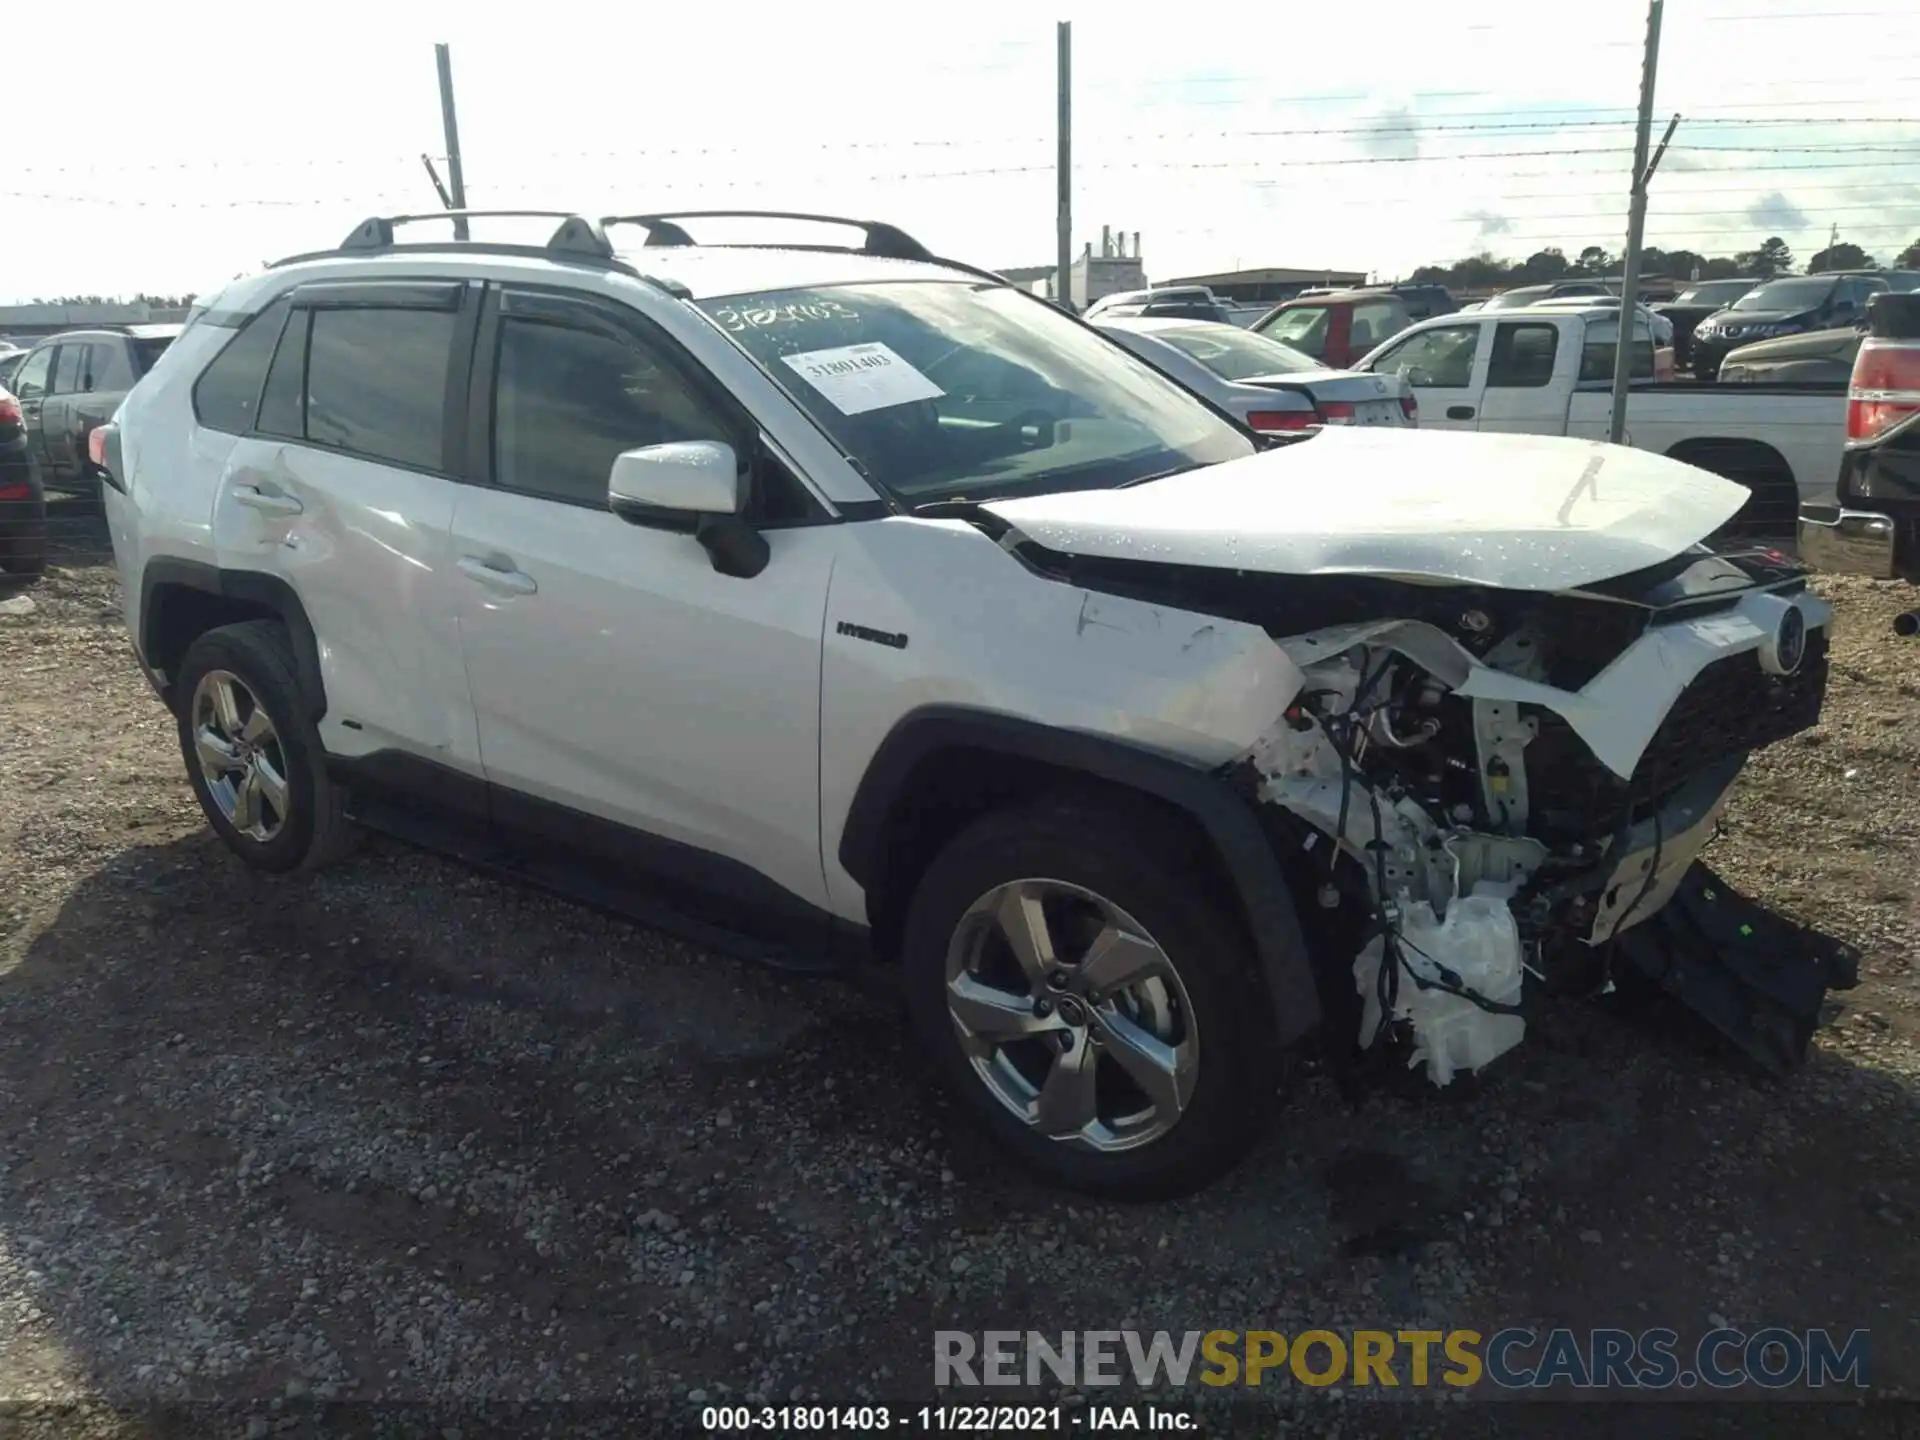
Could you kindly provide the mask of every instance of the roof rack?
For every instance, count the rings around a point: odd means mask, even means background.
[[[879,221],[804,212],[749,210],[705,210],[601,217],[601,232],[616,225],[637,225],[646,230],[645,246],[689,246],[698,244],[679,222],[685,220],[726,219],[756,219],[785,220],[858,229],[864,234],[861,247],[821,244],[728,243],[713,248],[779,248],[857,254],[944,266],[1004,283],[1004,277],[993,271],[938,255],[899,227]]]
[[[602,228],[583,216],[567,211],[516,209],[469,209],[371,217],[361,223],[334,249],[301,253],[271,263],[269,269],[309,260],[345,254],[443,252],[478,253],[575,261],[635,276],[679,294],[684,288],[647,276],[616,256]],[[397,227],[436,221],[456,221],[476,218],[545,218],[561,222],[543,245],[482,242],[456,238],[410,243],[396,241]]]
[[[609,226],[636,225],[646,230],[645,246],[691,246],[697,243],[678,221],[727,218],[788,220],[854,228],[864,232],[861,247],[822,244],[730,245],[716,248],[784,248],[856,254],[939,265],[1004,284],[1004,276],[970,263],[939,256],[903,230],[884,222],[798,212],[743,210],[708,210],[605,217],[596,222],[574,212],[521,209],[443,210],[414,214],[370,217],[355,228],[337,248],[292,255],[271,263],[267,269],[345,254],[445,252],[477,253],[568,260],[632,275],[685,298],[686,286],[645,274],[618,256],[606,233]],[[395,239],[398,226],[475,218],[546,218],[561,222],[544,245],[480,242],[455,238],[406,244]]]
[[[854,228],[862,230],[865,242],[858,253],[910,261],[929,262],[937,260],[930,250],[904,231],[884,222],[802,212],[709,210],[603,217],[600,226],[637,225],[647,229],[646,245],[693,245],[697,243],[676,221],[733,218],[789,220]],[[820,246],[810,248],[850,250],[854,247]]]

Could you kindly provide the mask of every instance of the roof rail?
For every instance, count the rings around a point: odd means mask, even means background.
[[[631,275],[684,297],[685,287],[648,276],[615,255],[602,227],[574,212],[547,210],[503,209],[495,210],[445,210],[415,214],[370,217],[355,228],[337,248],[293,255],[271,263],[269,269],[309,260],[347,254],[444,252],[475,253],[573,261]],[[394,236],[398,227],[426,222],[474,218],[552,218],[561,222],[543,245],[483,242],[453,238],[413,243],[399,243]]]
[[[818,244],[731,243],[714,248],[782,248],[849,253],[945,266],[1005,284],[1000,274],[968,263],[940,256],[902,229],[885,222],[804,212],[745,210],[709,210],[601,217],[601,231],[617,225],[638,225],[646,230],[645,246],[688,246],[698,244],[678,221],[713,219],[758,219],[787,220],[860,229],[865,239],[860,247]]]
[[[859,253],[909,261],[931,262],[937,259],[924,245],[899,228],[883,222],[803,212],[710,210],[603,217],[601,226],[638,225],[647,230],[646,245],[692,245],[697,242],[676,221],[725,218],[789,220],[861,229],[865,238]],[[852,251],[853,247],[808,247]]]
[[[394,247],[396,227],[433,221],[456,221],[478,218],[546,218],[563,222],[548,242],[547,248],[612,259],[612,250],[601,233],[580,215],[566,211],[518,209],[494,209],[490,210],[449,210],[369,218],[354,229],[338,248],[343,252]]]

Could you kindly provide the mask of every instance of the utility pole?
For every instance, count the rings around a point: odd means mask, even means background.
[[[1637,318],[1639,275],[1651,167],[1648,162],[1663,0],[1650,0],[1630,195],[1630,208],[1613,381],[1609,439],[1614,444],[1624,443],[1626,404]]]
[[[1057,168],[1057,263],[1056,296],[1069,310],[1074,309],[1071,284],[1072,263],[1071,168],[1071,22],[1057,22],[1057,117],[1058,139]]]
[[[457,212],[464,211],[466,207],[463,172],[458,133],[448,44],[440,43],[435,48],[446,151],[451,208]],[[465,216],[457,215],[453,222],[455,239],[464,241],[470,237]]]

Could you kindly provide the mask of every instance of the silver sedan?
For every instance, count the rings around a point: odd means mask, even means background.
[[[1412,426],[1417,424],[1417,403],[1411,387],[1401,377],[1328,369],[1310,357],[1268,337],[1232,325],[1172,318],[1099,316],[1089,322],[1160,371],[1261,431],[1293,431],[1321,424]]]

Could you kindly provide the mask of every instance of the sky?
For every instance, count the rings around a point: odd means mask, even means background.
[[[444,153],[433,44],[450,44],[469,205],[610,213],[728,207],[823,211],[891,220],[943,253],[995,268],[1050,263],[1055,253],[1056,20],[1072,22],[1074,243],[1098,242],[1102,225],[1139,233],[1152,279],[1262,265],[1367,270],[1386,280],[1483,249],[1517,259],[1545,246],[1621,248],[1646,15],[1645,1],[1366,0],[1354,39],[1310,39],[1312,6],[1057,4],[1053,11],[989,0],[957,10],[869,3],[588,6],[557,0],[513,8],[338,0],[317,8],[191,0],[177,7],[114,7],[81,48],[56,8],[18,6],[7,23],[12,140],[0,172],[0,303],[73,294],[204,293],[283,254],[333,246],[366,216],[439,207],[420,155]],[[1725,254],[1780,234],[1804,262],[1833,232],[1885,260],[1920,236],[1920,97],[1920,44],[1920,7],[1894,0],[1666,0],[1657,75],[1655,136],[1675,111],[1683,117],[1651,190],[1648,243]]]

